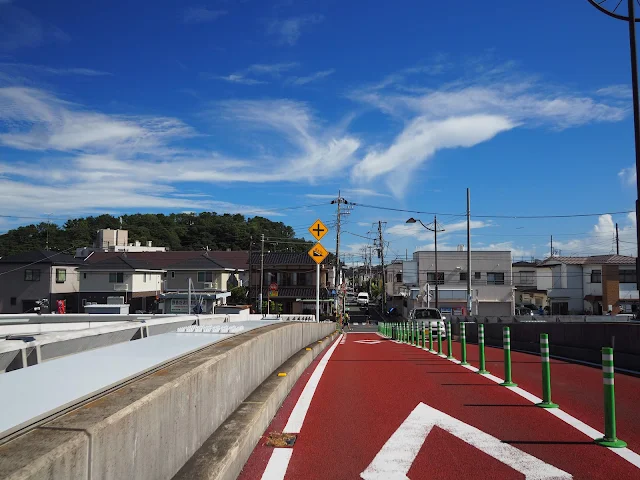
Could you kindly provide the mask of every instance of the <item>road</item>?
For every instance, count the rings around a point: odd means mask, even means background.
[[[640,390],[640,378],[616,375],[618,436],[629,443],[628,449],[608,449],[594,444],[592,438],[603,430],[602,397],[602,375],[599,369],[552,360],[552,397],[562,410],[544,410],[532,404],[530,397],[541,395],[540,358],[532,355],[513,353],[513,378],[520,388],[501,387],[488,377],[421,349],[382,338],[375,333],[348,333],[314,362],[297,383],[265,433],[285,431],[297,436],[292,448],[273,448],[265,445],[264,437],[258,444],[239,478],[246,480],[259,478],[356,479],[430,478],[447,479],[520,479],[524,478],[640,479],[640,435],[640,416],[637,412],[637,394]],[[488,370],[502,378],[501,350],[487,349]],[[477,366],[477,349],[470,345],[468,356],[470,363]],[[459,345],[454,342],[454,355],[459,357]]]

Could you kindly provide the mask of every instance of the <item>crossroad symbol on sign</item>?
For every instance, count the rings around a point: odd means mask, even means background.
[[[408,479],[407,474],[427,437],[433,428],[437,426],[524,475],[525,479],[548,480],[569,480],[573,478],[571,475],[482,431],[423,403],[419,403],[398,429],[391,436],[370,464],[360,476],[365,480]]]
[[[309,251],[308,253],[315,262],[319,264],[328,256],[328,252],[320,243],[316,243]]]
[[[309,227],[309,231],[317,241],[320,241],[328,231],[328,228],[323,224],[321,220],[317,219],[315,223]]]

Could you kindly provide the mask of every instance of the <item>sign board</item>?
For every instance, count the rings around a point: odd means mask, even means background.
[[[188,308],[188,299],[171,299],[171,312],[174,313],[189,313]]]
[[[442,314],[452,314],[452,308],[450,307],[440,307],[439,309]]]
[[[453,309],[453,315],[457,316],[461,316],[463,313],[463,309],[458,307],[454,308]]]
[[[276,290],[272,291],[269,291],[269,297],[277,297],[278,295],[278,291]]]
[[[316,243],[309,251],[308,253],[315,262],[319,264],[328,256],[328,252],[320,243]]]
[[[310,226],[308,230],[317,241],[320,241],[328,231],[328,228],[323,224],[321,220],[318,219],[314,224]]]
[[[408,479],[407,474],[433,427],[438,427],[487,455],[523,474],[525,478],[533,478],[541,480],[569,480],[573,478],[570,474],[555,467],[525,452],[447,414],[420,402],[400,426],[390,437],[368,467],[359,475],[363,480]]]
[[[274,291],[278,291],[278,284],[276,283],[271,283],[269,286],[269,290],[273,292]]]
[[[408,285],[418,285],[418,261],[402,261],[402,276],[403,284]]]

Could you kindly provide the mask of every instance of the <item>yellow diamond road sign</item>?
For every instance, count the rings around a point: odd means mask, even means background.
[[[328,228],[318,219],[313,225],[309,227],[309,231],[317,241],[320,241],[324,235],[328,232]]]
[[[327,257],[329,253],[320,243],[316,243],[309,251],[308,253],[315,262],[319,264]]]

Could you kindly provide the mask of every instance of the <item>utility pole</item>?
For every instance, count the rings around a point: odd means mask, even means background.
[[[260,291],[258,296],[259,302],[259,314],[260,312],[262,315],[263,309],[262,303],[263,295],[264,269],[264,234],[261,234],[261,260],[260,287]]]
[[[551,249],[550,251],[550,255],[552,258],[554,254],[553,243],[553,237],[551,234],[551,240],[550,245]]]
[[[467,315],[471,315],[472,304],[471,281],[471,253],[470,255],[471,248],[470,239],[471,241],[470,230],[470,190],[471,189],[467,188]]]
[[[619,248],[619,238],[618,223],[616,223],[615,225],[615,229],[616,247],[616,254],[619,255],[620,255]]]
[[[435,301],[436,309],[439,308],[439,280],[438,261],[437,238],[437,234],[438,230],[437,225],[437,218],[434,214],[434,239],[435,261]]]
[[[382,285],[382,313],[386,312],[385,304],[386,306],[386,277],[384,269],[384,244],[382,228],[382,223],[380,220],[378,223],[379,249],[379,253],[381,261]]]
[[[45,250],[49,251],[49,233],[50,219],[51,213],[47,213],[47,222],[46,241],[46,245]]]

